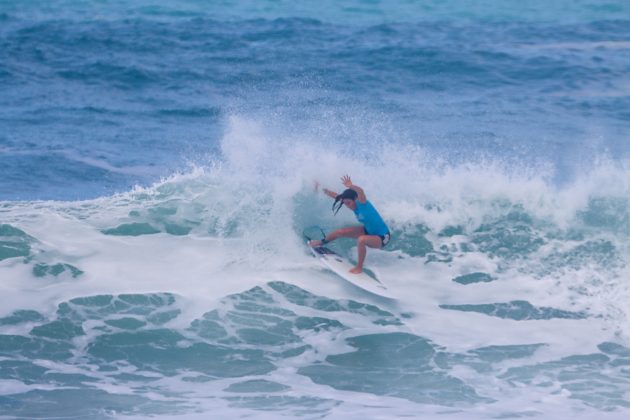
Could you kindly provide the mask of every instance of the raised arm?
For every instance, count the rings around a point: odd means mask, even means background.
[[[338,194],[335,192],[326,188],[322,188],[323,193],[324,193],[328,196],[334,199],[336,198]],[[318,181],[315,181],[315,191],[316,193],[319,189],[319,187],[320,185]]]
[[[335,192],[326,188],[322,188],[324,189],[322,190],[325,194],[334,199],[337,197],[338,193]]]
[[[349,175],[344,175],[341,179],[344,186],[357,192],[358,196],[357,198],[361,204],[365,204],[367,200],[366,196],[362,188],[353,184]]]

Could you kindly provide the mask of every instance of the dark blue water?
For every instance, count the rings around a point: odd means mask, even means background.
[[[630,258],[630,3],[624,0],[485,1],[220,1],[0,1],[0,400],[0,418],[209,418],[434,418],[445,420],[501,418],[626,419],[630,408],[629,262]],[[330,202],[312,191],[313,179],[332,189],[342,188],[338,178],[347,173],[363,188],[393,231],[387,250],[369,250],[366,263],[396,299],[381,299],[351,286],[319,265],[304,247],[302,229],[317,224],[328,230],[355,223],[350,212],[330,213]],[[354,242],[335,241],[336,252],[355,259]]]
[[[319,139],[322,124],[337,126],[332,143],[353,144],[366,134],[355,129],[368,121],[389,128],[369,141],[377,143],[384,134],[392,142],[417,144],[452,162],[482,157],[521,163],[540,159],[554,166],[556,181],[564,182],[596,156],[627,157],[625,143],[630,121],[628,93],[630,13],[625,3],[558,2],[556,10],[539,1],[510,6],[491,1],[468,6],[465,2],[362,2],[314,6],[247,2],[216,5],[199,2],[152,3],[32,2],[16,4],[4,1],[0,9],[0,116],[3,178],[0,182],[0,197],[11,200],[92,198],[126,190],[217,157],[226,118],[232,115],[252,117],[284,128],[285,136],[304,131]]]

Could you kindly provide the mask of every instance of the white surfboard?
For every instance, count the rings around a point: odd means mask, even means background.
[[[386,286],[374,278],[364,272],[357,274],[348,272],[355,266],[346,259],[328,248],[322,246],[316,247],[312,247],[307,243],[308,247],[321,263],[339,276],[345,280],[362,289],[373,294],[390,299],[395,299],[389,292]]]

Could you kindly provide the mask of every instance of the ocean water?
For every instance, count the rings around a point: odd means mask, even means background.
[[[272,1],[0,1],[0,418],[226,418],[627,419],[630,413],[630,4],[626,0],[418,1],[361,0],[306,2]],[[332,189],[342,189],[339,178],[347,172],[364,190],[392,229],[392,241],[385,250],[369,250],[366,265],[385,282],[396,299],[383,299],[353,287],[320,266],[303,245],[302,230],[316,224],[328,230],[356,223],[347,209],[333,217],[327,197],[313,193],[313,179]],[[352,259],[357,251],[352,241],[339,240],[331,246]]]

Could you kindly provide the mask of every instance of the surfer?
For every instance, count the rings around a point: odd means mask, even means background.
[[[340,194],[325,188],[321,189],[324,193],[335,200],[332,207],[335,216],[340,208],[344,205],[353,211],[357,220],[363,225],[343,228],[334,231],[325,236],[323,240],[313,240],[309,241],[309,245],[313,247],[324,245],[340,237],[353,238],[357,239],[358,257],[357,265],[349,271],[356,274],[362,273],[363,265],[367,251],[367,247],[381,249],[390,241],[390,233],[389,229],[378,212],[374,207],[367,199],[365,193],[362,188],[352,183],[350,176],[345,175],[341,178],[342,184],[347,188]],[[319,190],[319,183],[315,182],[315,190]]]

